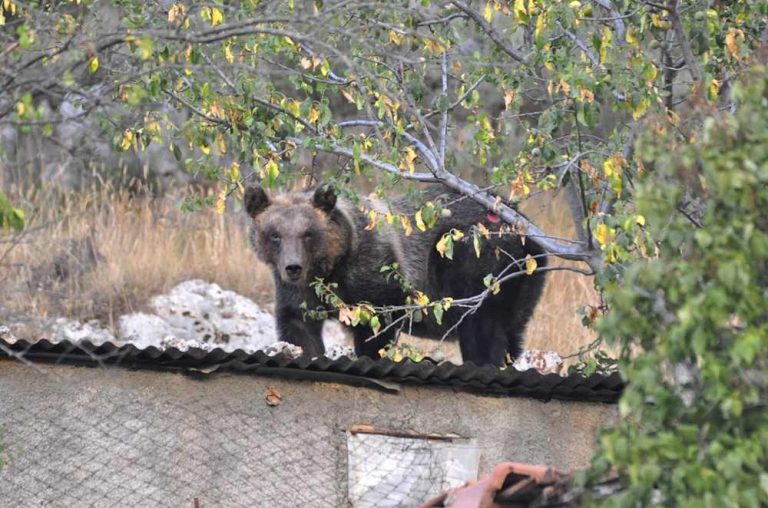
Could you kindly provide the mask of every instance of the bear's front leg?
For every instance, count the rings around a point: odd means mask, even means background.
[[[324,354],[325,350],[322,335],[323,320],[318,320],[304,319],[301,309],[290,306],[277,308],[277,327],[280,340],[302,347],[304,356],[316,357]]]
[[[358,326],[353,328],[354,341],[355,347],[355,352],[358,357],[366,356],[375,359],[380,359],[379,351],[397,338],[397,332],[394,328],[383,332],[376,337],[372,337],[373,333],[370,328],[363,326]]]

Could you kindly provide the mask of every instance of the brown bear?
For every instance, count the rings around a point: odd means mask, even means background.
[[[523,270],[526,255],[534,256],[540,268],[546,266],[546,253],[535,240],[509,233],[498,234],[503,222],[474,201],[434,185],[421,192],[421,204],[430,200],[451,211],[441,213],[435,225],[423,232],[415,228],[411,233],[388,225],[371,228],[368,210],[406,215],[412,218],[420,206],[403,197],[393,199],[388,206],[378,200],[364,199],[358,206],[338,195],[332,186],[322,186],[313,191],[285,193],[270,197],[260,185],[247,187],[243,206],[252,220],[251,241],[259,257],[272,268],[276,290],[276,318],[280,339],[301,346],[307,356],[323,355],[322,321],[309,319],[304,309],[314,309],[322,306],[310,283],[319,278],[335,285],[335,293],[346,303],[368,302],[376,306],[404,305],[406,296],[402,281],[381,272],[381,267],[398,263],[400,274],[433,301],[445,297],[457,299],[475,296],[487,288],[482,280],[489,274],[497,275],[517,260],[512,272]],[[503,282],[497,294],[489,297],[472,313],[467,314],[467,308],[453,307],[446,311],[440,325],[432,315],[407,325],[411,334],[439,340],[454,324],[464,362],[502,366],[508,353],[513,359],[521,353],[522,335],[543,290],[544,273],[538,270],[530,275],[523,274]],[[481,222],[491,233],[477,257],[469,234],[454,244],[453,261],[441,256],[435,246],[445,233],[455,229],[466,232]],[[396,326],[375,337],[368,326],[353,327],[356,354],[377,358],[379,349],[395,339],[398,331]]]

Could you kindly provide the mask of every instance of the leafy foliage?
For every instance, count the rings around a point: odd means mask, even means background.
[[[50,136],[61,119],[47,113],[42,102],[68,100],[77,104],[78,117],[91,116],[111,136],[116,150],[141,151],[153,144],[164,145],[189,171],[219,182],[217,199],[190,203],[190,209],[207,204],[224,211],[224,201],[241,193],[243,183],[257,178],[270,187],[321,177],[341,186],[361,176],[374,182],[381,197],[401,180],[437,181],[473,197],[539,239],[551,253],[588,262],[593,269],[629,262],[637,228],[631,213],[631,181],[638,169],[632,154],[634,123],[653,112],[682,118],[681,101],[693,90],[706,90],[706,101],[719,103],[742,62],[750,57],[765,23],[766,5],[754,2],[669,2],[528,0],[509,2],[334,2],[308,1],[212,3],[114,1],[111,6],[89,2],[13,2],[2,2],[3,89],[8,100],[0,105],[0,119]],[[574,195],[572,213],[580,231],[578,243],[557,242],[476,183],[515,203],[540,190],[563,189]],[[451,255],[448,239],[441,246]]]
[[[648,170],[636,183],[637,208],[653,230],[656,252],[628,266],[621,283],[612,285],[606,295],[611,309],[598,326],[609,342],[621,348],[620,368],[630,384],[620,403],[621,420],[616,427],[602,434],[593,472],[599,474],[616,467],[629,488],[608,503],[617,506],[765,506],[768,502],[768,321],[768,151],[768,80],[765,65],[758,65],[749,77],[733,86],[736,113],[701,106],[703,117],[684,133],[663,121],[656,124],[640,139],[638,150]]]
[[[15,208],[1,190],[0,192],[0,231],[8,229],[13,229],[18,231],[23,229],[25,225],[25,213],[23,209],[16,207]]]

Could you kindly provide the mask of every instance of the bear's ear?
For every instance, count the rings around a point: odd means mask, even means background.
[[[270,200],[264,189],[259,185],[255,185],[251,186],[248,186],[245,191],[243,201],[245,209],[248,214],[251,218],[255,218],[259,214],[265,210],[270,204]]]
[[[313,205],[317,208],[329,214],[334,208],[337,202],[336,189],[331,185],[317,187],[313,197]]]

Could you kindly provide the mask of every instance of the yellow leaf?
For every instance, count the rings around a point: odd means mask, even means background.
[[[538,264],[536,259],[534,258],[529,254],[527,254],[525,260],[525,266],[526,274],[529,275],[533,274],[534,272],[537,268]]]
[[[352,311],[349,307],[345,306],[339,309],[339,313],[338,318],[340,322],[346,325],[351,325],[353,318]]]
[[[213,7],[210,10],[210,16],[211,24],[213,27],[217,26],[222,23],[223,19],[223,13],[219,8]]]
[[[300,61],[300,64],[303,69],[308,70],[312,67],[312,61],[307,57],[302,57]]]
[[[219,134],[216,139],[216,144],[219,151],[219,153],[223,155],[227,153],[227,146],[223,135]]]
[[[94,73],[98,70],[99,66],[99,60],[97,56],[94,56],[90,59],[89,64],[89,72]]]
[[[385,221],[390,225],[394,225],[395,216],[391,212],[387,211],[385,215]]]
[[[233,161],[230,167],[229,172],[229,178],[234,182],[238,182],[240,179],[240,165],[238,161]]]
[[[713,78],[709,86],[709,96],[710,100],[715,100],[717,99],[720,86],[720,81],[717,80]]]
[[[422,216],[422,210],[420,209],[416,212],[415,217],[415,219],[416,225],[419,230],[423,232],[427,229]]]
[[[516,96],[516,91],[514,90],[510,90],[506,91],[504,96],[505,108],[508,110],[513,103]]]
[[[168,23],[174,23],[179,19],[183,17],[186,11],[186,6],[177,2],[176,4],[172,5],[168,13]]]
[[[480,233],[484,238],[489,239],[491,234],[490,230],[481,222],[477,223],[477,227]]]
[[[276,163],[274,159],[270,159],[265,166],[264,170],[265,168],[266,177],[269,181],[274,182],[278,177],[280,173],[278,164]]]
[[[592,103],[594,100],[594,95],[592,91],[586,88],[580,86],[579,91],[579,96],[581,100],[588,103]]]
[[[464,233],[461,231],[456,229],[452,229],[450,233],[451,233],[451,236],[454,241],[457,241],[464,237]]]
[[[204,143],[201,143],[199,146],[201,151],[206,155],[209,155],[210,153],[210,146]]]
[[[514,10],[516,18],[519,23],[525,23],[528,18],[528,12],[525,4],[525,0],[515,0],[514,5]]]
[[[374,210],[369,210],[368,214],[369,220],[369,222],[364,229],[367,231],[371,231],[371,230],[375,229],[377,222],[377,212]]]
[[[209,108],[209,112],[214,116],[220,118],[224,118],[225,114],[223,109],[219,101],[215,100],[210,106]]]
[[[726,49],[728,53],[734,58],[739,59],[739,40],[743,41],[744,37],[743,33],[741,30],[730,27],[726,35],[725,40]]]
[[[446,297],[441,300],[441,304],[446,311],[449,310],[452,304],[454,299],[450,297]]]
[[[325,77],[329,74],[330,70],[330,64],[329,60],[325,59],[324,59],[320,67],[320,74],[324,77]]]
[[[406,236],[410,236],[413,232],[413,228],[412,228],[410,220],[406,215],[400,214],[399,217]]]
[[[225,210],[228,191],[226,187],[221,187],[218,193],[215,207],[216,212],[220,214],[224,214]]]
[[[570,94],[571,87],[569,83],[565,80],[561,79],[559,83],[560,88],[566,96]]]
[[[632,112],[633,119],[637,120],[637,119],[641,118],[645,114],[647,110],[650,105],[650,100],[646,97],[644,97],[633,107]]]
[[[444,45],[437,41],[432,39],[424,39],[425,46],[430,53],[437,56],[441,55],[447,49]]]
[[[134,134],[132,130],[126,129],[123,136],[121,147],[124,150],[128,150],[132,145],[134,141]]]
[[[637,215],[636,219],[636,223],[641,226],[645,226],[646,222],[645,217],[642,215]]]
[[[537,20],[535,26],[534,37],[538,44],[542,36],[543,31],[547,23],[547,18],[546,14],[542,14],[537,17]]]
[[[614,230],[605,224],[599,224],[596,229],[595,233],[595,237],[598,242],[601,246],[603,248],[610,243],[613,239],[615,235]]]
[[[412,174],[415,170],[415,166],[414,162],[417,157],[416,151],[413,147],[409,146],[405,150],[403,155],[399,163],[399,169],[408,171]]]
[[[416,291],[415,299],[414,300],[416,304],[422,307],[423,307],[427,306],[430,302],[429,297],[428,299],[427,295],[420,291]]]
[[[600,52],[600,63],[606,63],[608,55],[608,51],[611,45],[613,37],[613,33],[611,29],[607,27],[603,27],[603,35],[601,39]]]
[[[310,109],[308,117],[308,119],[310,123],[314,123],[319,119],[320,115],[319,109],[315,106],[313,105]]]
[[[603,166],[605,176],[609,178],[610,177],[614,174],[615,170],[614,164],[615,164],[613,157],[612,157],[605,160]]]
[[[234,56],[231,50],[231,49],[230,45],[226,45],[224,48],[224,52],[225,58],[228,63],[233,63],[234,59]]]
[[[446,252],[448,247],[448,241],[452,241],[450,235],[446,232],[437,243],[435,247],[441,257],[445,257]]]
[[[604,162],[603,167],[606,178],[610,178],[616,176],[620,176],[623,166],[625,162],[624,158],[619,153],[615,153],[609,158]]]
[[[483,16],[486,21],[486,22],[490,23],[492,20],[494,11],[490,2],[487,2],[483,11]]]
[[[638,47],[637,30],[635,26],[630,26],[626,32],[625,38],[627,43],[633,46]]]
[[[343,96],[347,99],[348,102],[352,103],[356,103],[355,99],[351,91],[347,89],[343,89],[341,92]]]
[[[400,45],[401,43],[403,38],[402,34],[401,34],[394,30],[390,30],[389,33],[389,42],[394,43],[392,44]]]

